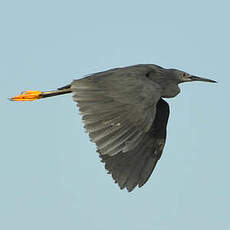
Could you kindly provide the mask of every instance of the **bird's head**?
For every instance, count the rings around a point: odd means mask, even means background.
[[[169,69],[169,72],[171,76],[173,75],[174,80],[177,80],[177,83],[189,82],[194,81],[201,81],[206,82],[217,83],[216,81],[209,79],[201,77],[199,77],[192,75],[180,70],[174,69]]]

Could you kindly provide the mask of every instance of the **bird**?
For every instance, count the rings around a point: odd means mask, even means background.
[[[84,128],[88,133],[91,141],[95,143],[101,160],[104,164],[105,168],[119,186],[121,190],[125,188],[130,192],[137,187],[142,187],[148,180],[162,154],[166,139],[167,125],[170,111],[168,103],[162,98],[173,98],[180,93],[179,83],[201,81],[205,82],[216,83],[216,81],[202,77],[198,77],[177,69],[167,69],[155,64],[140,64],[125,67],[115,68],[100,72],[87,75],[80,79],[74,80],[69,84],[56,90],[48,91],[25,91],[17,96],[11,98],[12,101],[30,101],[70,93],[72,93],[73,100],[77,103],[84,124]]]

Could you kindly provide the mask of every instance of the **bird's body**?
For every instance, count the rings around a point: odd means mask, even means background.
[[[116,183],[122,188],[126,187],[128,191],[132,191],[137,185],[140,187],[147,181],[162,153],[166,137],[166,129],[169,113],[169,105],[161,98],[168,98],[175,97],[180,91],[178,84],[187,81],[201,81],[216,82],[208,79],[196,77],[179,70],[173,69],[165,69],[159,66],[151,64],[144,64],[113,69],[106,71],[93,74],[79,80],[75,80],[70,84],[55,91],[45,92],[41,92],[37,97],[33,95],[35,99],[73,92],[73,101],[76,101],[83,119],[85,129],[89,134],[91,140],[97,145],[97,149],[103,162],[105,163],[105,167],[112,176]],[[27,100],[32,93],[27,93],[11,99],[13,100]]]

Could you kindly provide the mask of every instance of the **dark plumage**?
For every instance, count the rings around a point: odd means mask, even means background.
[[[194,81],[216,82],[212,80],[197,77],[176,69],[165,69],[157,65],[150,64],[146,65],[138,65],[115,69],[93,74],[79,80],[75,80],[70,84],[55,91],[44,92],[34,91],[27,91],[26,93],[13,98],[11,100],[32,100],[73,92],[73,100],[76,101],[83,119],[85,129],[89,134],[90,139],[95,143],[102,162],[105,162],[105,167],[112,176],[116,183],[118,183],[121,189],[126,188],[131,192],[137,185],[140,187],[144,185],[150,176],[162,154],[166,138],[166,130],[169,114],[169,105],[161,98],[166,98],[175,97],[180,91],[178,84],[183,82]]]
[[[158,160],[160,159],[165,142],[166,136],[166,127],[168,119],[169,113],[169,107],[167,103],[162,99],[160,99],[157,104],[157,110],[155,119],[149,131],[145,135],[143,139],[137,147],[133,151],[129,151],[126,153],[120,152],[114,156],[103,155],[99,154],[102,159],[102,162],[105,162],[105,167],[112,176],[116,183],[118,183],[122,190],[125,186],[128,191],[132,191],[137,185],[140,187],[146,182],[152,173]],[[100,153],[100,150],[97,151]]]

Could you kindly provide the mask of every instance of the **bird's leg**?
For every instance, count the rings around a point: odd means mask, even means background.
[[[63,94],[71,93],[72,91],[69,84],[69,87],[63,87],[59,89],[51,91],[42,92],[40,91],[26,91],[21,93],[20,95],[10,98],[11,101],[33,101],[39,99],[48,97],[55,96]]]

